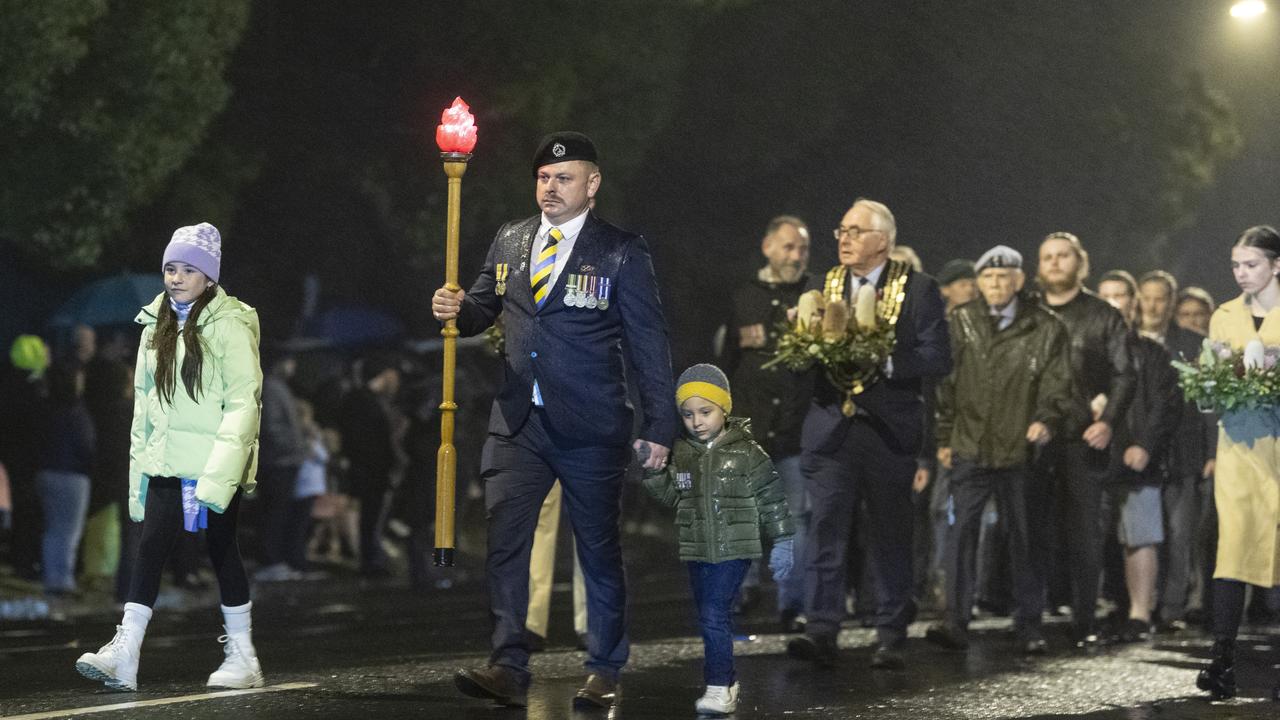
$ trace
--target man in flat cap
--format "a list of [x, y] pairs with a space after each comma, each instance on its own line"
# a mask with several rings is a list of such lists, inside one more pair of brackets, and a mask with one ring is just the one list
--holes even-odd
[[947, 262], [938, 273], [936, 277], [941, 292], [946, 302], [947, 312], [978, 297], [975, 266], [973, 261], [965, 259], [954, 259]]
[[1015, 622], [1022, 651], [1037, 654], [1046, 651], [1040, 628], [1042, 593], [1031, 564], [1025, 491], [1032, 446], [1042, 446], [1063, 430], [1072, 410], [1067, 330], [1063, 322], [1022, 291], [1025, 280], [1020, 253], [1002, 244], [989, 250], [976, 263], [979, 298], [953, 309], [949, 315], [954, 372], [938, 386], [938, 461], [951, 469], [950, 486], [954, 508], [944, 556], [947, 597], [945, 622], [928, 629], [927, 639], [950, 649], [966, 650], [974, 596], [976, 556], [983, 509], [993, 495], [1007, 530], [1016, 601]]
[[[544, 138], [533, 159], [535, 195], [541, 214], [502, 226], [470, 291], [438, 289], [431, 308], [437, 321], [456, 319], [461, 336], [480, 334], [502, 313], [505, 324], [505, 382], [494, 402], [482, 462], [488, 521], [487, 573], [493, 622], [492, 653], [487, 666], [459, 671], [454, 680], [462, 693], [510, 706], [525, 706], [530, 676], [525, 629], [532, 539], [542, 503], [557, 477], [560, 481], [586, 583], [588, 599], [588, 679], [574, 699], [575, 707], [611, 707], [620, 699], [619, 674], [629, 655], [625, 610], [626, 601], [619, 524], [622, 482], [634, 447], [646, 468], [663, 468], [680, 424], [676, 412], [667, 327], [646, 240], [599, 219], [590, 209], [602, 181], [594, 144], [582, 133], [558, 132]], [[643, 409], [638, 440], [630, 444], [634, 418], [624, 373], [624, 357], [630, 363]]]

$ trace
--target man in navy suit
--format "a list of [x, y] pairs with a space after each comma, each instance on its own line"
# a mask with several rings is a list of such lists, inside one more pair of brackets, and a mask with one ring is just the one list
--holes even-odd
[[846, 571], [850, 532], [861, 502], [866, 504], [877, 597], [875, 623], [879, 643], [872, 660], [872, 668], [902, 669], [906, 630], [915, 613], [912, 590], [912, 486], [925, 427], [924, 388], [951, 371], [951, 356], [945, 309], [937, 283], [931, 277], [888, 259], [896, 238], [896, 224], [890, 209], [878, 202], [858, 198], [835, 231], [841, 265], [829, 271], [819, 287], [829, 296], [839, 295], [851, 302], [864, 283], [878, 290], [878, 314], [896, 316], [896, 343], [891, 355], [864, 391], [849, 398], [847, 387], [835, 387], [824, 375], [816, 379], [814, 396], [802, 428], [802, 465], [813, 510], [806, 537], [805, 605], [806, 633], [788, 643], [789, 655], [828, 667], [836, 661], [836, 637], [845, 612]]
[[[621, 486], [633, 447], [647, 468], [663, 468], [678, 430], [667, 328], [645, 239], [599, 220], [590, 209], [601, 182], [595, 146], [581, 133], [561, 132], [545, 137], [533, 162], [539, 215], [501, 227], [470, 292], [438, 290], [432, 300], [433, 315], [440, 321], [455, 319], [463, 337], [483, 332], [501, 311], [505, 327], [505, 381], [493, 405], [482, 462], [488, 520], [487, 574], [493, 623], [492, 654], [487, 667], [459, 670], [454, 680], [462, 693], [511, 706], [524, 706], [530, 677], [525, 629], [532, 539], [543, 500], [558, 477], [561, 483], [586, 583], [588, 599], [588, 679], [575, 698], [575, 707], [612, 707], [621, 696], [617, 678], [628, 657], [625, 586], [619, 536]], [[624, 375], [624, 355], [632, 367], [643, 411], [638, 440], [629, 447], [634, 419]]]

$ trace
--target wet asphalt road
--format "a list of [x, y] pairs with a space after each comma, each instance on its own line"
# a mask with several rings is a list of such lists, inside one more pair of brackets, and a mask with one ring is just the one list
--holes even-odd
[[[475, 719], [603, 717], [602, 713], [573, 713], [570, 700], [583, 675], [581, 653], [573, 651], [568, 587], [558, 588], [552, 616], [552, 648], [534, 658], [535, 681], [527, 711], [503, 709], [458, 695], [451, 683], [455, 667], [484, 663], [488, 622], [481, 585], [465, 579], [450, 590], [413, 591], [401, 583], [365, 584], [341, 572], [330, 580], [260, 586], [255, 589], [255, 640], [272, 692], [207, 698], [202, 681], [221, 659], [217, 605], [195, 611], [159, 610], [144, 644], [138, 694], [111, 694], [74, 673], [75, 657], [110, 640], [117, 617], [114, 610], [64, 623], [10, 623], [0, 629], [0, 716], [81, 717], [70, 712], [128, 702], [147, 702], [196, 696], [180, 702], [91, 713], [89, 717], [111, 720], [123, 718], [422, 718]], [[1258, 629], [1244, 637], [1240, 674], [1242, 697], [1226, 703], [1208, 703], [1193, 686], [1195, 670], [1206, 662], [1209, 640], [1195, 633], [1164, 637], [1151, 644], [1114, 646], [1086, 656], [1068, 648], [1068, 642], [1050, 628], [1051, 654], [1031, 660], [1015, 654], [1005, 619], [981, 620], [968, 654], [941, 651], [923, 641], [924, 623], [913, 625], [906, 672], [869, 671], [871, 633], [851, 623], [842, 634], [840, 664], [824, 672], [785, 657], [785, 636], [772, 634], [767, 607], [748, 618], [741, 631], [760, 634], [737, 644], [738, 671], [744, 690], [737, 718], [875, 718], [920, 720], [1073, 717], [1094, 720], [1280, 718], [1280, 706], [1266, 699], [1280, 672], [1272, 664], [1280, 660], [1280, 628]], [[679, 566], [655, 562], [648, 570], [631, 567], [633, 653], [623, 684], [624, 701], [614, 717], [640, 719], [693, 717], [692, 703], [701, 692], [701, 647]]]

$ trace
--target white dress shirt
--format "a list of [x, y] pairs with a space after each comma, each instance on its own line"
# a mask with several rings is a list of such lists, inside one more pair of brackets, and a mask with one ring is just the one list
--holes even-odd
[[[548, 281], [548, 302], [551, 290], [565, 267], [578, 237], [585, 223], [589, 209], [569, 221], [559, 225], [553, 225], [543, 213], [536, 240], [533, 244], [530, 266], [531, 274], [539, 256], [545, 247], [550, 231], [553, 227], [558, 227], [563, 237], [556, 245], [556, 256], [554, 266]], [[545, 406], [536, 378], [533, 385], [532, 402], [537, 407]]]

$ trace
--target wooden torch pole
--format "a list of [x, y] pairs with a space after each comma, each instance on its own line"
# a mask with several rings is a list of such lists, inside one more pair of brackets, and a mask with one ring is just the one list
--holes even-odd
[[[455, 544], [455, 509], [457, 452], [453, 442], [457, 406], [454, 395], [455, 383], [457, 328], [456, 320], [448, 320], [441, 332], [443, 336], [443, 384], [441, 409], [441, 443], [437, 456], [434, 566], [454, 566]], [[444, 170], [448, 178], [445, 288], [454, 292], [461, 290], [458, 280], [461, 182], [471, 155], [466, 153], [442, 153]]]

